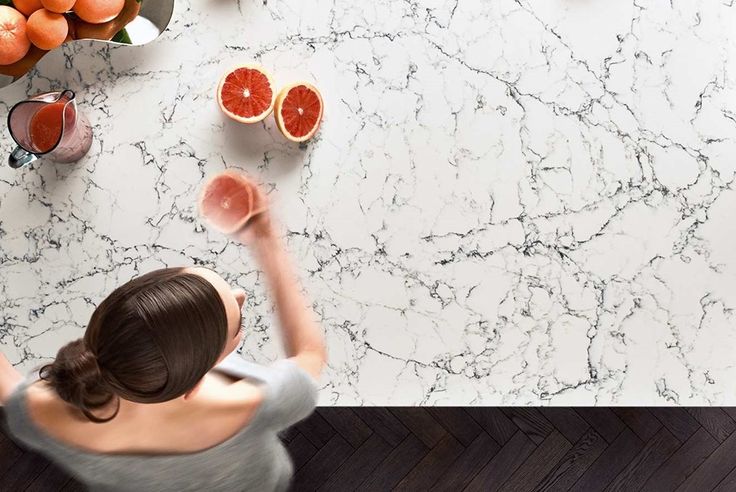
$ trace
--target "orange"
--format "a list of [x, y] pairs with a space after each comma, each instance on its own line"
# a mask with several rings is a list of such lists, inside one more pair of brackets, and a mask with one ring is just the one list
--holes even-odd
[[27, 17], [37, 10], [43, 7], [40, 0], [13, 0], [13, 6]]
[[125, 4], [125, 0], [77, 0], [74, 6], [73, 10], [80, 19], [92, 24], [98, 24], [107, 22], [118, 16], [122, 10]]
[[75, 4], [75, 0], [41, 0], [43, 7], [52, 12], [60, 13], [64, 13], [70, 11]]
[[303, 142], [313, 137], [320, 125], [323, 113], [323, 100], [318, 90], [312, 85], [306, 82], [297, 82], [282, 89], [276, 98], [274, 110], [277, 126], [286, 138], [294, 142]]
[[10, 65], [24, 58], [30, 48], [30, 42], [27, 36], [27, 23], [25, 18], [22, 13], [12, 7], [4, 6], [0, 6], [0, 65]]
[[74, 19], [73, 23], [75, 32], [74, 39], [91, 39], [110, 40], [118, 32], [136, 18], [141, 8], [141, 3], [135, 0], [126, 0], [124, 7], [120, 14], [112, 20], [101, 24], [93, 24], [83, 21], [75, 16], [68, 16]]
[[272, 112], [274, 101], [273, 83], [270, 74], [258, 65], [248, 64], [237, 67], [223, 76], [217, 88], [217, 100], [221, 109], [228, 117], [243, 123], [254, 123], [262, 120]]
[[57, 13], [51, 12], [45, 9], [40, 9], [32, 14], [28, 19], [27, 24], [27, 33], [28, 37], [33, 44], [39, 48], [45, 50], [51, 50], [63, 44], [69, 31], [69, 25], [65, 16]]

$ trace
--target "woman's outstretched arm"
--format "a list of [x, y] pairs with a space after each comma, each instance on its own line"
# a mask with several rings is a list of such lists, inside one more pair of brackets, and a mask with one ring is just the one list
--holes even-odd
[[254, 217], [244, 231], [236, 235], [237, 239], [249, 245], [259, 266], [264, 273], [272, 295], [282, 331], [286, 354], [316, 379], [318, 379], [326, 361], [326, 346], [322, 332], [315, 319], [315, 314], [301, 290], [289, 256], [281, 240], [275, 231], [268, 210]]

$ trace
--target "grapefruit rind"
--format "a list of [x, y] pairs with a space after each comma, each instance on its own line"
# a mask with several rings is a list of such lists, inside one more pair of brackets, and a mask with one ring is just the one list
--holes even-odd
[[[241, 123], [249, 124], [256, 123], [263, 120], [273, 111], [276, 95], [274, 88], [274, 82], [271, 74], [258, 64], [244, 64], [233, 67], [222, 76], [218, 85], [216, 95], [218, 104], [222, 112], [232, 119]], [[228, 110], [224, 105], [222, 98], [222, 90], [228, 76], [237, 70], [243, 68], [255, 70], [261, 73], [266, 77], [271, 88], [271, 100], [268, 108], [258, 115], [251, 117], [244, 117], [236, 114]]]
[[[316, 133], [321, 125], [322, 118], [324, 110], [324, 101], [318, 89], [308, 82], [298, 82], [290, 84], [282, 89], [276, 97], [274, 109], [276, 124], [281, 133], [290, 141], [300, 143], [311, 139]], [[285, 128], [281, 111], [283, 102], [290, 90], [299, 86], [304, 86], [316, 94], [320, 103], [320, 111], [316, 122], [313, 128], [306, 134], [300, 137], [296, 137], [290, 134]]]

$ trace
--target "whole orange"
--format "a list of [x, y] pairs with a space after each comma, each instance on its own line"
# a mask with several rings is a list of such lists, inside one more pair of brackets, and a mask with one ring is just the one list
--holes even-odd
[[27, 17], [37, 10], [43, 7], [40, 0], [13, 0], [13, 4], [17, 10], [18, 10], [22, 13]]
[[51, 50], [63, 44], [67, 36], [69, 29], [66, 17], [62, 14], [51, 12], [45, 9], [40, 9], [32, 14], [28, 19], [27, 24], [27, 36], [34, 45], [43, 50]]
[[22, 59], [30, 49], [30, 42], [27, 36], [27, 23], [25, 17], [17, 10], [8, 6], [0, 6], [0, 65], [10, 65]]
[[97, 24], [107, 22], [115, 18], [122, 10], [125, 4], [125, 0], [77, 0], [73, 9], [77, 16], [88, 23]]
[[75, 0], [41, 0], [43, 7], [52, 12], [59, 13], [64, 13], [70, 11], [75, 4]]

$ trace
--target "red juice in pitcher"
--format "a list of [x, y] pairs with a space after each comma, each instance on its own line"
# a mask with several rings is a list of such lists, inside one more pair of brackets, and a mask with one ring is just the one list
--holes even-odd
[[[44, 106], [33, 115], [30, 121], [29, 132], [31, 141], [33, 146], [37, 152], [44, 153], [49, 151], [56, 146], [61, 137], [64, 126], [63, 114], [66, 104], [62, 102], [49, 104]], [[72, 111], [67, 111], [67, 118], [73, 118], [74, 116]]]

